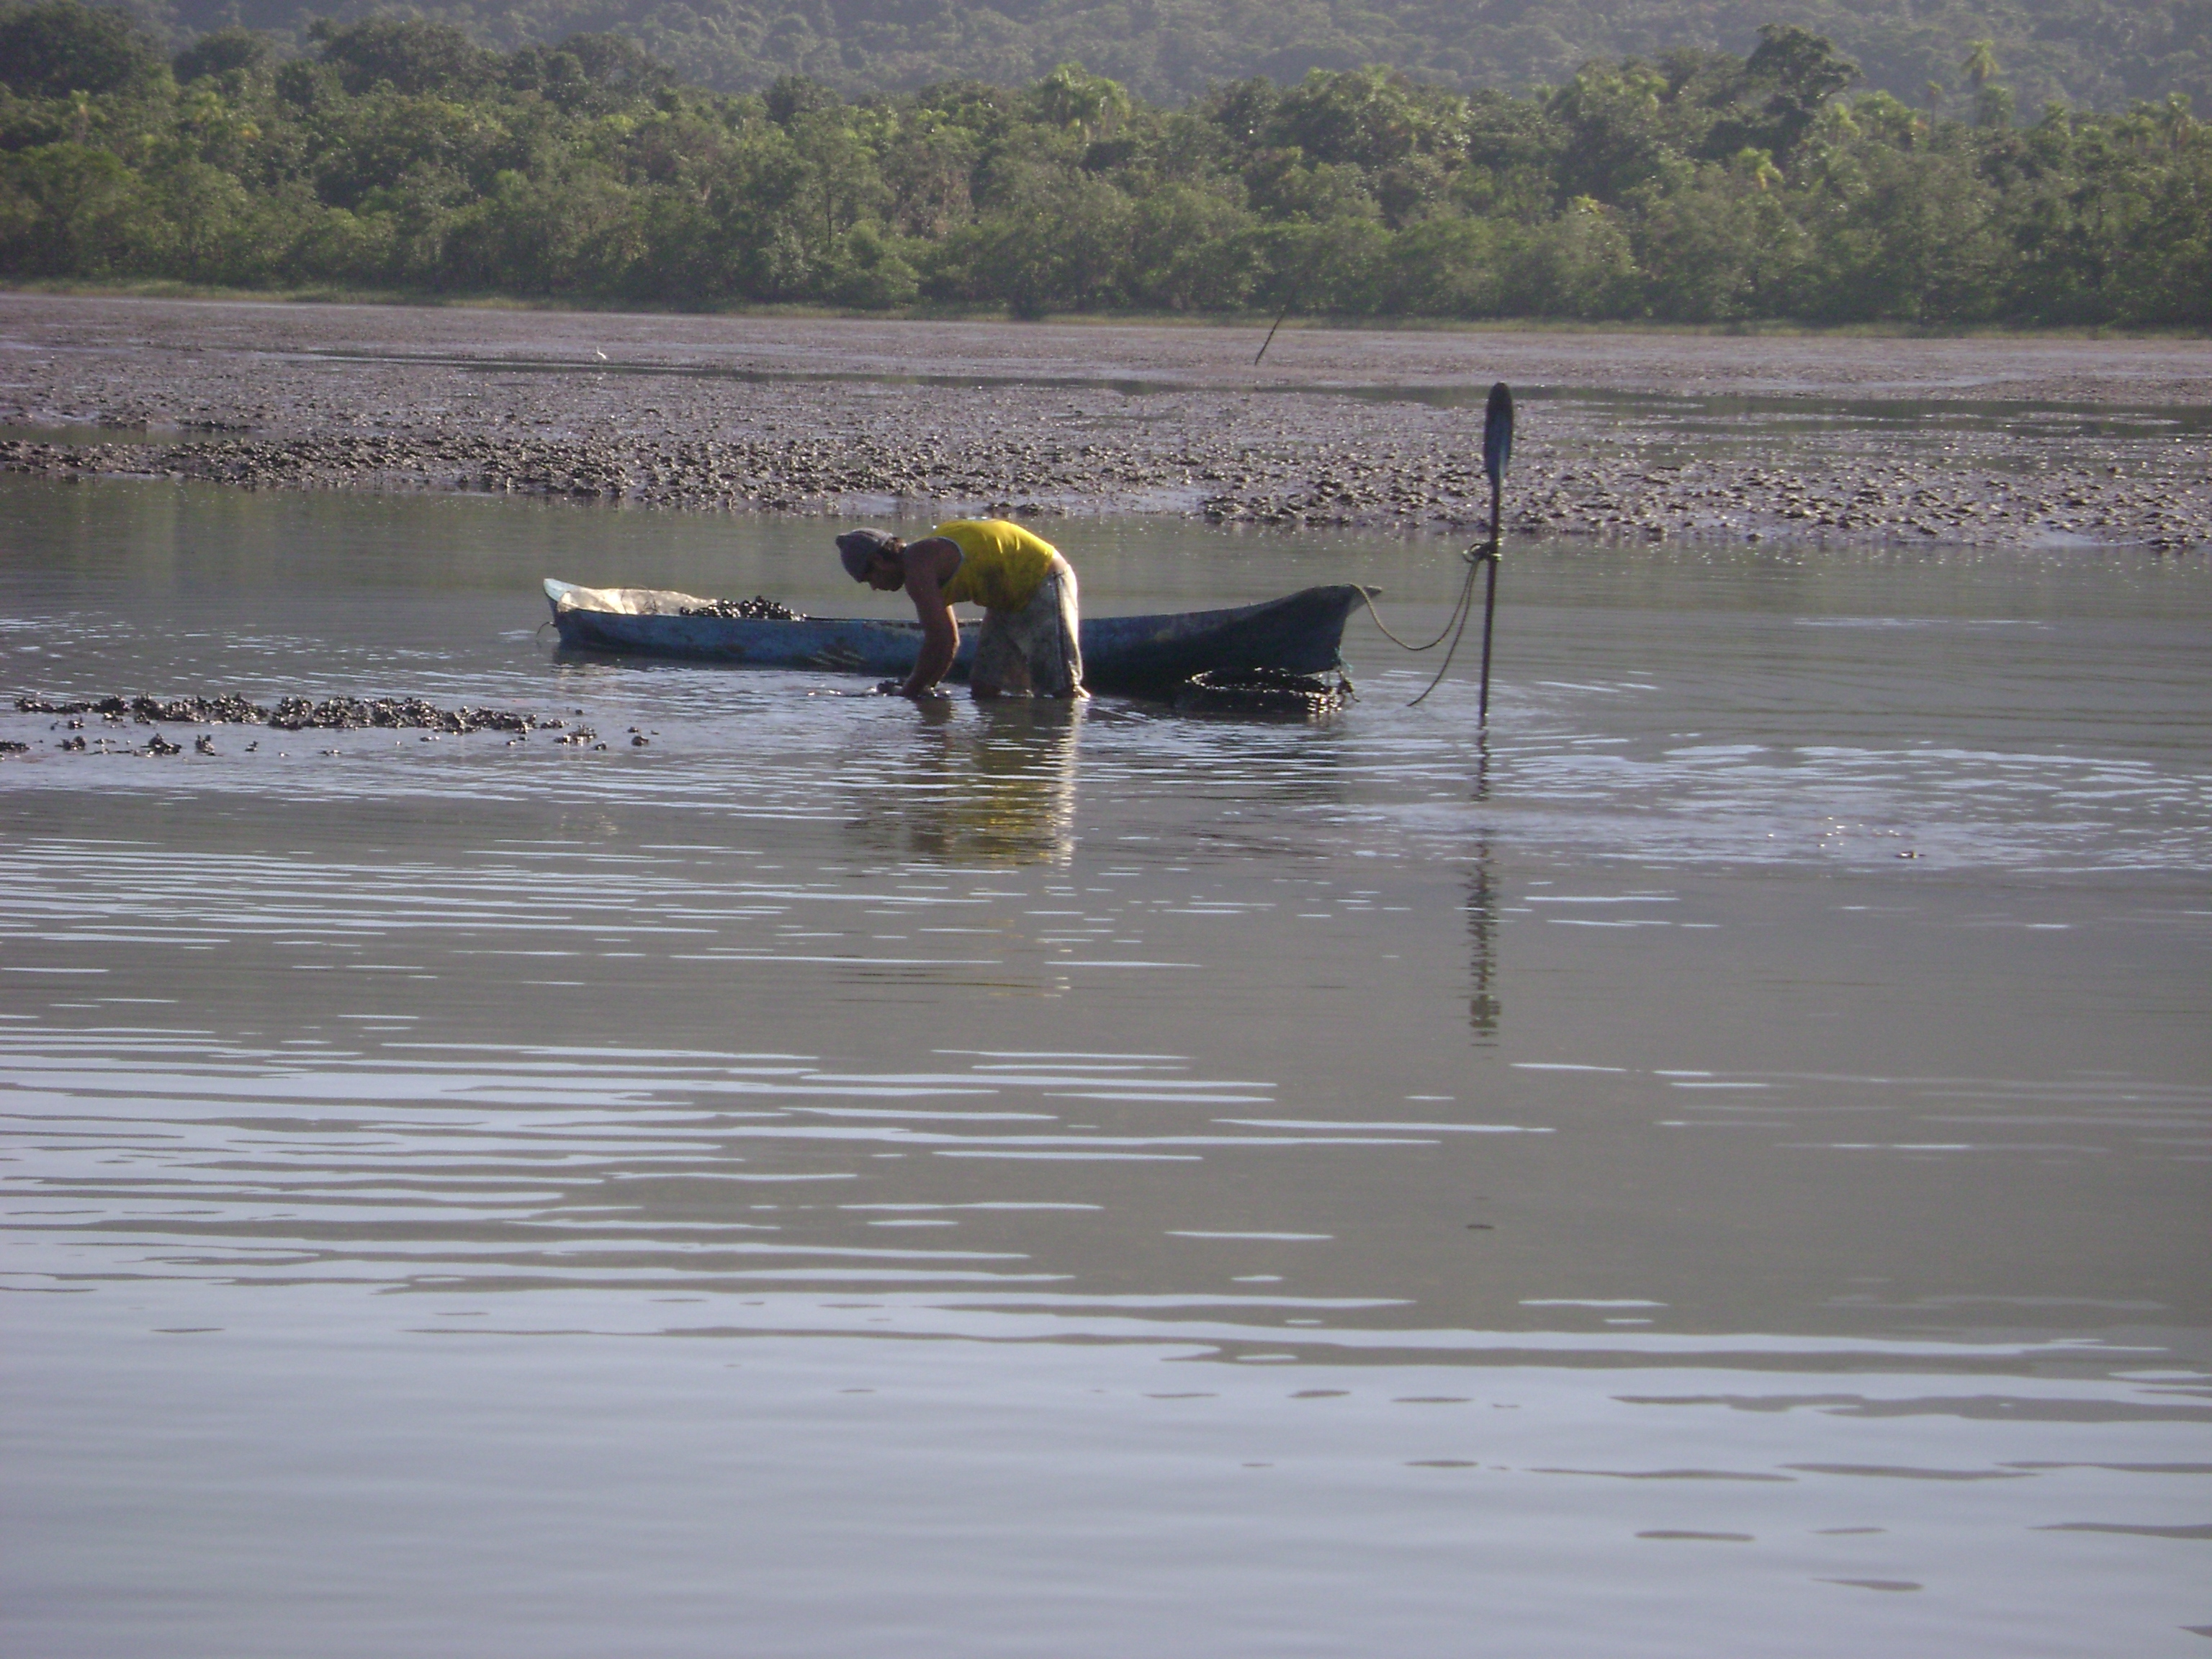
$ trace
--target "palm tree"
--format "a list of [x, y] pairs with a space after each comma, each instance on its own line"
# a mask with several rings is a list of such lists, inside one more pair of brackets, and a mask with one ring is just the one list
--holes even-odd
[[1079, 128], [1087, 143], [1095, 129], [1103, 133], [1128, 114], [1132, 105], [1126, 89], [1109, 78], [1091, 75], [1079, 61], [1061, 64], [1039, 83], [1036, 91], [1037, 106], [1043, 118], [1057, 126]]
[[1961, 64], [1962, 71], [1978, 90], [2002, 72], [1995, 55], [1993, 40], [1986, 38], [1969, 42], [1969, 54]]
[[2162, 104], [2154, 107], [2154, 112], [2159, 125], [2165, 133], [2169, 148], [2178, 153], [2184, 148], [2195, 125], [2190, 115], [2191, 100], [2186, 94], [2170, 93]]

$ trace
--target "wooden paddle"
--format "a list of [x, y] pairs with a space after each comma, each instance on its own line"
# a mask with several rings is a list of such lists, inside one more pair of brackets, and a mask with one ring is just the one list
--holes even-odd
[[1468, 549], [1464, 555], [1468, 568], [1449, 622], [1433, 646], [1449, 635], [1451, 640], [1442, 664], [1428, 686], [1407, 706], [1418, 707], [1443, 682], [1471, 617], [1471, 600], [1477, 568], [1487, 565], [1479, 713], [1479, 723], [1486, 726], [1491, 652], [1497, 574], [1502, 527], [1502, 489], [1511, 448], [1514, 424], [1514, 404], [1510, 388], [1502, 381], [1492, 386], [1486, 404], [1484, 441], [1485, 466], [1492, 484], [1491, 532], [1486, 546]]
[[1493, 385], [1486, 403], [1484, 434], [1484, 464], [1492, 488], [1490, 545], [1484, 556], [1489, 566], [1486, 580], [1479, 697], [1479, 722], [1486, 726], [1496, 585], [1502, 534], [1502, 492], [1513, 442], [1515, 422], [1514, 400], [1509, 386], [1502, 381]]

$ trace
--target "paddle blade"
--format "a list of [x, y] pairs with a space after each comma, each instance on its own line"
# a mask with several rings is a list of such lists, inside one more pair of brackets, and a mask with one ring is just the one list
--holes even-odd
[[1513, 440], [1515, 419], [1514, 400], [1509, 386], [1502, 381], [1495, 384], [1490, 392], [1486, 405], [1484, 434], [1484, 458], [1486, 471], [1494, 489], [1501, 488], [1510, 459]]

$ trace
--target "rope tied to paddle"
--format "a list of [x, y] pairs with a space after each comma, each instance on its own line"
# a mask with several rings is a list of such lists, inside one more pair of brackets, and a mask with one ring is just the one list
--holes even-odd
[[[1449, 644], [1433, 678], [1423, 690], [1406, 706], [1417, 707], [1435, 691], [1447, 676], [1470, 617], [1476, 575], [1486, 564], [1491, 573], [1490, 592], [1494, 595], [1498, 551], [1494, 538], [1489, 544], [1468, 549], [1463, 556], [1468, 568], [1446, 631], [1451, 636]], [[1486, 650], [1482, 701], [1486, 720], [1487, 696], [1487, 653]], [[1486, 641], [1488, 635], [1488, 618], [1486, 615]]]
[[1492, 486], [1490, 533], [1486, 542], [1470, 545], [1462, 555], [1468, 568], [1445, 627], [1435, 639], [1419, 646], [1400, 637], [1383, 623], [1364, 586], [1359, 590], [1372, 619], [1388, 639], [1411, 653], [1426, 652], [1449, 639], [1449, 645], [1434, 678], [1407, 707], [1419, 706], [1439, 686], [1447, 675], [1470, 617], [1476, 574], [1488, 567], [1478, 720], [1486, 726], [1492, 632], [1502, 529], [1502, 491], [1513, 441], [1515, 408], [1510, 389], [1502, 380], [1492, 386], [1486, 407], [1484, 441], [1485, 469]]
[[1417, 644], [1401, 637], [1384, 622], [1374, 604], [1371, 591], [1363, 586], [1358, 589], [1362, 599], [1379, 631], [1392, 642], [1409, 653], [1419, 653], [1433, 649], [1450, 636], [1458, 620], [1459, 610], [1467, 599], [1474, 569], [1487, 554], [1486, 544], [1476, 544], [1464, 550], [1461, 556], [1469, 563], [1469, 580], [1462, 587], [1460, 597], [1439, 635], [1427, 642]]

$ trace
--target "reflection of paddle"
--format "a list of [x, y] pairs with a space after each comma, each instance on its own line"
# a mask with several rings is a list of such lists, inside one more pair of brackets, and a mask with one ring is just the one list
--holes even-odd
[[1491, 539], [1486, 556], [1488, 562], [1479, 697], [1479, 722], [1486, 725], [1496, 581], [1501, 541], [1502, 489], [1512, 447], [1515, 421], [1514, 399], [1508, 386], [1501, 381], [1493, 386], [1486, 404], [1484, 437], [1484, 462], [1492, 489]]

